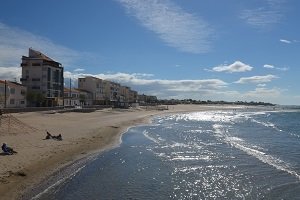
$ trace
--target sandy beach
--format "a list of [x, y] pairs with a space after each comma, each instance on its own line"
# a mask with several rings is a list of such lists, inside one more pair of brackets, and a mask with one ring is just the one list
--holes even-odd
[[[168, 106], [169, 110], [144, 109], [146, 108], [133, 109], [115, 110], [110, 108], [88, 113], [68, 112], [64, 113], [46, 112], [33, 112], [12, 114], [9, 121], [1, 120], [0, 139], [1, 145], [5, 142], [19, 153], [12, 155], [0, 155], [0, 191], [1, 199], [22, 199], [22, 194], [48, 177], [56, 171], [70, 163], [96, 152], [100, 152], [117, 146], [120, 142], [121, 135], [130, 127], [136, 125], [150, 122], [149, 119], [156, 115], [162, 115], [174, 112], [204, 111], [209, 110], [235, 109], [240, 107], [224, 106], [186, 105], [178, 105], [174, 106]], [[62, 134], [63, 140], [59, 141], [51, 139], [45, 141], [46, 130], [55, 135]]]

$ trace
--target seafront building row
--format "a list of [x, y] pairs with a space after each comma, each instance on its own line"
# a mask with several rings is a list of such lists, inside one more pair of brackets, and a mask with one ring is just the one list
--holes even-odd
[[65, 87], [64, 74], [64, 69], [61, 63], [57, 62], [40, 52], [29, 48], [29, 52], [28, 56], [22, 56], [22, 61], [20, 66], [22, 67], [22, 76], [19, 83], [15, 81], [0, 80], [0, 107], [11, 108], [36, 107], [74, 106], [110, 105], [116, 107], [122, 107], [126, 108], [130, 105], [137, 104], [152, 103], [157, 101], [157, 97], [140, 94], [129, 87], [107, 80], [100, 79], [96, 77], [89, 76], [78, 78], [78, 87]]

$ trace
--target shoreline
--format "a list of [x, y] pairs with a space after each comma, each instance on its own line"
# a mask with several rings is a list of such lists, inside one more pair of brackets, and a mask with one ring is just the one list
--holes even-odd
[[[143, 124], [151, 123], [150, 119], [155, 116], [186, 112], [242, 109], [246, 107], [240, 106], [227, 106], [185, 105], [171, 105], [169, 109], [164, 111], [154, 110], [115, 110], [109, 109], [101, 110], [91, 113], [75, 113], [51, 114], [43, 112], [27, 113], [19, 113], [12, 115], [25, 124], [31, 124], [29, 125], [37, 130], [30, 133], [26, 133], [26, 127], [21, 129], [19, 133], [5, 134], [0, 134], [0, 142], [5, 141], [20, 153], [10, 156], [0, 156], [0, 165], [5, 167], [0, 169], [0, 192], [2, 199], [26, 199], [28, 194], [32, 194], [37, 186], [54, 174], [78, 161], [114, 148], [118, 146], [121, 142], [122, 135], [131, 127]], [[64, 141], [44, 140], [46, 129], [55, 135], [61, 133]], [[19, 162], [15, 163], [16, 159]]]

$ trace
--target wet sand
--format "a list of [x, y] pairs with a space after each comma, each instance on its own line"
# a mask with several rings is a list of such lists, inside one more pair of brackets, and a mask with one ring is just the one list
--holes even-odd
[[[2, 120], [0, 128], [0, 143], [5, 142], [19, 153], [7, 156], [0, 155], [0, 193], [1, 199], [22, 199], [22, 194], [26, 192], [58, 170], [78, 160], [94, 153], [103, 151], [117, 146], [120, 142], [121, 136], [129, 127], [145, 123], [149, 123], [151, 118], [156, 115], [162, 115], [174, 112], [176, 113], [181, 112], [199, 111], [232, 109], [243, 108], [240, 106], [217, 106], [195, 105], [174, 105], [168, 106], [168, 110], [161, 111], [154, 108], [148, 109], [144, 108], [134, 109], [115, 110], [111, 109], [98, 110], [94, 112], [88, 113], [69, 112], [65, 113], [41, 112], [34, 112], [13, 114], [10, 120]], [[55, 135], [62, 134], [63, 140], [59, 141], [51, 139], [45, 141], [46, 130]]]

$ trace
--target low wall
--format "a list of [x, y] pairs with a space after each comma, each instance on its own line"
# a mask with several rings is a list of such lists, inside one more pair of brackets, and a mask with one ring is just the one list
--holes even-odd
[[[60, 106], [62, 107], [35, 107], [17, 108], [4, 108], [2, 109], [3, 113], [12, 113], [29, 112], [33, 112], [46, 111], [65, 110], [65, 108], [65, 107]], [[86, 112], [93, 110], [98, 110], [106, 108], [110, 108], [112, 106], [106, 105], [96, 105], [94, 106], [83, 106], [82, 109], [88, 111]], [[66, 107], [67, 111], [68, 110], [70, 109], [73, 110], [74, 106], [72, 107], [68, 106], [70, 107]], [[77, 110], [77, 109], [78, 108], [74, 109]], [[79, 111], [78, 111], [76, 112], [81, 112]]]

